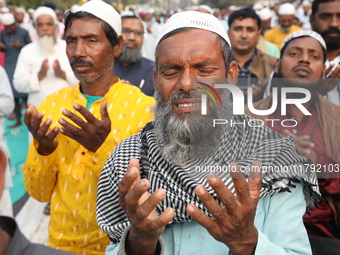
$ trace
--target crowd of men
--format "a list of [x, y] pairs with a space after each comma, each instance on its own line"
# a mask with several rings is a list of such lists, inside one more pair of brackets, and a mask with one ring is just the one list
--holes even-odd
[[[319, 0], [298, 2], [282, 2], [268, 7], [259, 3], [249, 6], [213, 9], [203, 4], [191, 10], [171, 12], [141, 12], [137, 10], [118, 11], [105, 2], [93, 0], [59, 13], [54, 3], [48, 2], [34, 10], [1, 8], [0, 65], [0, 120], [0, 236], [4, 243], [0, 248], [0, 255], [23, 254], [225, 254], [340, 254], [340, 6], [340, 0]], [[5, 118], [16, 118], [13, 128], [22, 125], [22, 108], [26, 108], [23, 120], [29, 131], [30, 148], [22, 171], [27, 194], [41, 202], [50, 202], [45, 212], [51, 215], [48, 230], [48, 246], [54, 249], [29, 243], [23, 236], [12, 217], [12, 207], [8, 189], [12, 184], [8, 150], [4, 129]]]

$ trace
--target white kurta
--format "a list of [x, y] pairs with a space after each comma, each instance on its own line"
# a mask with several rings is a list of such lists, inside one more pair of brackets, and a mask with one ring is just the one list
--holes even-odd
[[[9, 115], [14, 109], [14, 99], [10, 83], [8, 77], [4, 68], [0, 66], [0, 147], [6, 154], [9, 159], [9, 152], [6, 141], [5, 136], [5, 123], [4, 116]], [[9, 162], [8, 160], [5, 172], [5, 183], [4, 192], [0, 200], [0, 215], [5, 215], [12, 216], [12, 206], [8, 188], [12, 186], [12, 176], [10, 170]]]
[[[36, 106], [37, 107], [46, 96], [68, 86], [72, 86], [78, 83], [78, 81], [74, 75], [68, 60], [66, 53], [66, 41], [58, 39], [52, 50], [49, 54], [43, 52], [40, 47], [38, 42], [34, 42], [27, 45], [20, 52], [14, 74], [13, 83], [16, 90], [22, 92], [28, 93], [28, 103]], [[53, 63], [56, 59], [59, 61], [61, 68], [66, 74], [66, 80], [56, 77], [53, 68]], [[39, 82], [38, 76], [42, 63], [47, 58], [50, 66], [46, 76]]]

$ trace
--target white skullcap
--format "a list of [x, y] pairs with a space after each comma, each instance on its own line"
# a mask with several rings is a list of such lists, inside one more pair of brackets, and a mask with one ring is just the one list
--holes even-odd
[[15, 18], [13, 14], [11, 13], [4, 13], [6, 14], [2, 14], [1, 17], [1, 23], [6, 26], [7, 25], [11, 25], [15, 23]]
[[105, 2], [99, 0], [95, 1], [93, 0], [88, 2], [87, 2], [78, 8], [74, 13], [81, 12], [86, 12], [91, 14], [105, 22], [112, 27], [119, 37], [120, 34], [121, 36], [121, 18], [118, 12], [110, 5], [105, 3]]
[[223, 26], [217, 18], [211, 14], [194, 11], [184, 11], [186, 12], [177, 13], [171, 16], [169, 20], [165, 23], [160, 33], [157, 38], [156, 43], [156, 47], [162, 38], [169, 33], [177, 29], [182, 28], [187, 28], [185, 27], [193, 28], [202, 29], [216, 33], [220, 36], [227, 42], [229, 46], [231, 46], [229, 38], [226, 31]]
[[5, 7], [2, 7], [1, 10], [1, 12], [5, 13], [9, 13], [10, 12], [9, 8]]
[[76, 11], [80, 6], [77, 4], [75, 4], [71, 6], [70, 11], [74, 13], [75, 11], [76, 13]]
[[24, 8], [20, 7], [18, 8], [17, 9], [16, 7], [15, 12], [20, 12], [25, 14], [26, 12], [26, 10]]
[[289, 3], [285, 3], [279, 6], [278, 14], [281, 15], [294, 15], [295, 13], [295, 8], [293, 4]]
[[270, 19], [273, 15], [272, 11], [271, 10], [267, 8], [263, 8], [263, 9], [257, 12], [256, 12], [260, 18], [262, 20], [266, 20]]
[[229, 6], [228, 10], [230, 11], [234, 11], [237, 10], [237, 7], [234, 5], [230, 5], [232, 6]]
[[305, 6], [310, 6], [310, 2], [305, 0], [302, 2], [302, 6], [304, 7]]
[[282, 45], [281, 49], [285, 46], [291, 41], [298, 38], [305, 37], [311, 37], [318, 41], [321, 45], [324, 50], [326, 51], [327, 49], [326, 44], [324, 40], [321, 35], [314, 31], [310, 30], [300, 30], [295, 32], [294, 32], [285, 38], [285, 39]]
[[43, 15], [48, 15], [52, 17], [54, 21], [55, 24], [59, 23], [58, 22], [57, 17], [55, 11], [48, 7], [42, 6], [40, 7], [38, 7], [34, 13], [33, 18], [34, 23], [36, 23], [37, 18]]
[[213, 14], [213, 10], [207, 5], [199, 5], [196, 10], [198, 10], [202, 9], [207, 11], [208, 13]]
[[34, 14], [35, 10], [33, 8], [29, 8], [31, 9], [28, 9], [28, 13], [30, 13]]
[[263, 9], [264, 8], [263, 4], [259, 3], [255, 3], [253, 6], [253, 10], [258, 11]]

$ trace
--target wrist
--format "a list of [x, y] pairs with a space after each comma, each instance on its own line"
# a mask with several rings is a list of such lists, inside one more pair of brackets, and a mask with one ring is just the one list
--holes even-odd
[[159, 246], [158, 238], [153, 237], [149, 238], [144, 236], [146, 235], [141, 234], [132, 227], [131, 227], [127, 235], [125, 246], [126, 254], [128, 255], [132, 255], [136, 254], [141, 255], [152, 255], [159, 254], [160, 252], [160, 244]]
[[248, 232], [252, 234], [250, 234], [246, 237], [243, 238], [243, 241], [239, 242], [240, 241], [236, 241], [234, 245], [230, 244], [227, 246], [230, 248], [231, 254], [236, 255], [251, 255], [255, 254], [258, 238], [258, 232], [256, 228], [255, 229], [255, 230]]

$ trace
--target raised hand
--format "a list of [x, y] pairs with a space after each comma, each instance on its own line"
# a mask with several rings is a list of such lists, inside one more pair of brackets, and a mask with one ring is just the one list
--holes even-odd
[[52, 130], [50, 127], [52, 123], [52, 119], [48, 119], [44, 122], [42, 121], [43, 117], [43, 113], [37, 111], [36, 107], [32, 105], [28, 105], [28, 107], [24, 116], [24, 122], [28, 128], [28, 129], [34, 138], [39, 144], [38, 149], [38, 153], [42, 155], [49, 155], [55, 150], [58, 145], [58, 141], [56, 138], [59, 132], [59, 127], [54, 127]]
[[53, 63], [53, 69], [56, 77], [66, 80], [66, 75], [65, 73], [61, 68], [60, 64], [58, 60], [55, 60]]
[[294, 134], [288, 130], [284, 130], [284, 132], [285, 134], [290, 136], [293, 137], [296, 143], [296, 147], [299, 152], [305, 157], [309, 158], [310, 159], [315, 163], [316, 163], [317, 157], [316, 153], [314, 150], [315, 145], [310, 140], [310, 136], [307, 135], [303, 136], [298, 136]]
[[158, 204], [165, 198], [165, 191], [161, 188], [151, 195], [147, 192], [150, 186], [148, 179], [140, 179], [139, 162], [135, 159], [131, 159], [129, 164], [127, 173], [123, 178], [118, 187], [119, 191], [119, 204], [124, 210], [131, 224], [131, 228], [126, 243], [126, 250], [127, 254], [137, 254], [141, 255], [150, 254], [155, 254], [155, 252], [159, 236], [163, 233], [165, 227], [174, 216], [174, 212], [172, 208], [168, 208], [160, 215], [158, 215], [155, 209]]
[[76, 141], [87, 149], [93, 152], [96, 152], [106, 139], [111, 130], [111, 121], [108, 114], [107, 109], [107, 101], [102, 103], [100, 110], [101, 116], [101, 120], [98, 119], [89, 111], [83, 106], [79, 104], [74, 104], [74, 109], [80, 113], [84, 118], [84, 119], [78, 116], [74, 113], [66, 109], [62, 111], [63, 115], [71, 120], [80, 127], [77, 127], [67, 121], [63, 118], [58, 119], [58, 123], [63, 126], [60, 129], [60, 133], [67, 136]]
[[220, 200], [224, 206], [220, 206], [202, 185], [198, 185], [195, 189], [195, 193], [200, 199], [204, 205], [213, 216], [213, 219], [204, 214], [195, 206], [191, 204], [187, 206], [187, 211], [194, 220], [207, 229], [210, 234], [217, 240], [226, 244], [233, 253], [245, 255], [254, 254], [258, 237], [258, 233], [254, 223], [256, 208], [260, 195], [262, 176], [260, 172], [260, 163], [256, 161], [252, 164], [249, 181], [245, 179], [237, 163], [231, 163], [230, 165], [236, 172], [230, 172], [235, 187], [236, 197], [232, 193], [216, 175], [207, 179], [208, 183], [215, 191]]
[[46, 75], [49, 68], [49, 66], [48, 59], [45, 59], [42, 63], [41, 68], [38, 74], [38, 77], [39, 81], [43, 79]]

